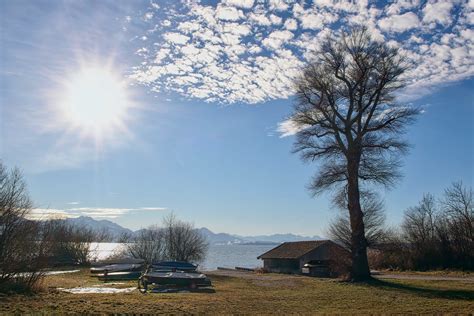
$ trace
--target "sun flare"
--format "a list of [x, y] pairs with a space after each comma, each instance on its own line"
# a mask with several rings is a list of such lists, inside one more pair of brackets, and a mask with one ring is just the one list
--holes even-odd
[[121, 127], [127, 118], [128, 112], [131, 105], [127, 93], [127, 88], [126, 81], [122, 78], [106, 68], [94, 67], [86, 67], [73, 75], [65, 82], [59, 104], [62, 118], [72, 127], [81, 129], [82, 134], [94, 134], [97, 136]]

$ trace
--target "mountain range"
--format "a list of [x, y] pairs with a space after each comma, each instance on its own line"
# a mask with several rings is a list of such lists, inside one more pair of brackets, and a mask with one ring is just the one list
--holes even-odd
[[[304, 236], [292, 234], [291, 233], [285, 234], [260, 235], [256, 236], [243, 236], [224, 233], [215, 233], [205, 227], [196, 229], [206, 238], [211, 245], [234, 244], [276, 244], [284, 242], [323, 239], [318, 236]], [[95, 231], [107, 231], [112, 240], [117, 240], [122, 234], [133, 234], [135, 231], [123, 227], [109, 220], [96, 220], [90, 217], [84, 216], [76, 218], [70, 218], [66, 219], [67, 224], [76, 225], [89, 228]]]

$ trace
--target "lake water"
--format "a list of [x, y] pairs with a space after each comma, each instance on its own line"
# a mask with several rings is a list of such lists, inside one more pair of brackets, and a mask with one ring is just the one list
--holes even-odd
[[[263, 265], [262, 260], [257, 259], [258, 256], [275, 247], [275, 245], [210, 245], [206, 258], [203, 262], [198, 265], [201, 270], [214, 270], [218, 267], [222, 267], [233, 268], [237, 266], [251, 268], [261, 267]], [[105, 259], [111, 255], [121, 247], [121, 243], [99, 243], [97, 244], [93, 244], [94, 253], [98, 260], [102, 260]]]

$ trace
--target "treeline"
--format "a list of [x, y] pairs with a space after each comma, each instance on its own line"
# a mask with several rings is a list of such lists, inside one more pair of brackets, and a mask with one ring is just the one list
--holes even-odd
[[[462, 182], [455, 182], [445, 190], [442, 196], [437, 198], [431, 194], [425, 194], [417, 205], [409, 208], [405, 211], [402, 223], [398, 228], [385, 228], [384, 206], [377, 195], [363, 195], [361, 200], [364, 211], [364, 220], [366, 227], [366, 236], [369, 247], [369, 258], [372, 268], [383, 268], [417, 270], [444, 269], [451, 269], [474, 270], [474, 196], [472, 188], [464, 186]], [[348, 247], [350, 244], [350, 226], [348, 216], [341, 215], [332, 222], [329, 229], [329, 236]]]
[[474, 270], [474, 213], [473, 190], [464, 186], [460, 181], [447, 188], [441, 198], [437, 200], [432, 194], [426, 194], [417, 205], [406, 210], [401, 228], [402, 236], [393, 243], [393, 249], [387, 248], [386, 252], [391, 255], [391, 259], [386, 263], [405, 269], [415, 269], [419, 270], [452, 268]]

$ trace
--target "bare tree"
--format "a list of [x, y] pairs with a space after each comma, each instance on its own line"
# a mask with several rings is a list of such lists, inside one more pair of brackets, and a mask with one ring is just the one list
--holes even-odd
[[436, 237], [436, 223], [438, 215], [438, 212], [434, 196], [430, 194], [425, 194], [417, 206], [408, 208], [405, 212], [404, 220], [402, 226], [408, 241], [413, 244], [419, 244], [422, 246], [432, 242]]
[[296, 82], [297, 105], [290, 119], [298, 129], [294, 152], [299, 152], [304, 161], [320, 161], [320, 167], [309, 188], [315, 195], [329, 189], [346, 187], [349, 216], [351, 229], [351, 248], [352, 258], [351, 279], [355, 281], [368, 279], [370, 275], [367, 258], [367, 243], [362, 209], [360, 202], [360, 192], [362, 184], [379, 184], [391, 187], [399, 176], [400, 155], [406, 152], [408, 147], [407, 143], [399, 138], [418, 113], [418, 109], [400, 105], [395, 101], [394, 92], [403, 87], [404, 83], [401, 77], [407, 67], [396, 48], [390, 48], [386, 44], [372, 40], [366, 28], [354, 30], [350, 33], [332, 34], [323, 41], [321, 46]]
[[439, 211], [434, 196], [430, 194], [425, 194], [417, 206], [408, 208], [405, 212], [402, 227], [404, 239], [409, 245], [406, 265], [410, 268], [419, 269], [427, 269], [436, 265], [438, 261], [439, 253], [437, 234], [437, 225], [440, 221]]
[[122, 255], [133, 258], [142, 259], [148, 264], [165, 259], [165, 242], [163, 229], [156, 226], [151, 226], [145, 229], [142, 229], [134, 235], [123, 235], [119, 240], [125, 245], [122, 251]]
[[455, 182], [445, 190], [443, 197], [439, 201], [432, 194], [425, 194], [417, 206], [408, 208], [405, 212], [399, 235], [395, 234], [390, 234], [383, 251], [382, 265], [386, 267], [421, 270], [430, 269], [474, 269], [474, 240], [472, 234], [472, 230], [474, 219], [474, 205], [472, 188], [465, 187], [461, 182]]
[[456, 263], [464, 268], [474, 268], [474, 196], [472, 188], [465, 187], [462, 182], [456, 182], [444, 191], [444, 197], [441, 201], [441, 207], [444, 219], [444, 230], [446, 233], [440, 236], [446, 236], [446, 245], [449, 242], [451, 257], [455, 257]]
[[462, 229], [467, 240], [474, 243], [474, 194], [472, 188], [466, 188], [462, 182], [454, 182], [451, 186], [445, 190], [444, 199], [441, 201], [442, 207], [447, 217], [458, 223], [460, 229]]
[[124, 243], [124, 247], [120, 254], [122, 255], [139, 259], [144, 259], [147, 263], [151, 263], [162, 260], [172, 260], [198, 263], [204, 259], [208, 248], [208, 243], [204, 236], [189, 223], [179, 220], [172, 214], [164, 218], [162, 227], [156, 226], [151, 226], [141, 230], [133, 235], [125, 235], [120, 238], [120, 242]]
[[[368, 247], [376, 247], [385, 241], [388, 233], [385, 227], [385, 221], [384, 204], [379, 195], [374, 192], [367, 192], [361, 191], [361, 206], [364, 217], [365, 233]], [[350, 218], [346, 208], [347, 202], [347, 195], [343, 190], [337, 197], [335, 204], [342, 212], [331, 223], [328, 230], [328, 233], [331, 239], [340, 243], [347, 249], [351, 250], [351, 233]]]
[[192, 224], [178, 220], [173, 214], [172, 214], [164, 219], [164, 233], [166, 244], [166, 257], [171, 260], [195, 262], [199, 262], [203, 260], [206, 254], [208, 247], [207, 239], [197, 230], [196, 230]]
[[474, 269], [474, 238], [472, 234], [474, 221], [473, 198], [472, 189], [465, 188], [461, 182], [456, 182], [446, 189], [443, 197], [438, 203], [432, 194], [425, 194], [418, 205], [406, 210], [402, 227], [405, 243], [409, 246], [399, 255], [405, 257], [403, 266], [412, 269], [453, 268]]
[[94, 258], [94, 250], [92, 246], [94, 242], [100, 242], [108, 239], [109, 237], [106, 231], [99, 231], [80, 225], [75, 225], [67, 223], [65, 220], [49, 220], [42, 223], [42, 232], [43, 238], [49, 245], [49, 263], [52, 265], [66, 265], [77, 264], [82, 265], [90, 263]]
[[0, 290], [11, 290], [14, 288], [24, 290], [30, 290], [41, 279], [42, 275], [41, 269], [45, 266], [46, 250], [45, 245], [39, 237], [40, 228], [37, 223], [26, 218], [30, 212], [32, 207], [32, 203], [30, 199], [26, 188], [26, 184], [19, 169], [15, 169], [8, 171], [4, 165], [0, 162]]

